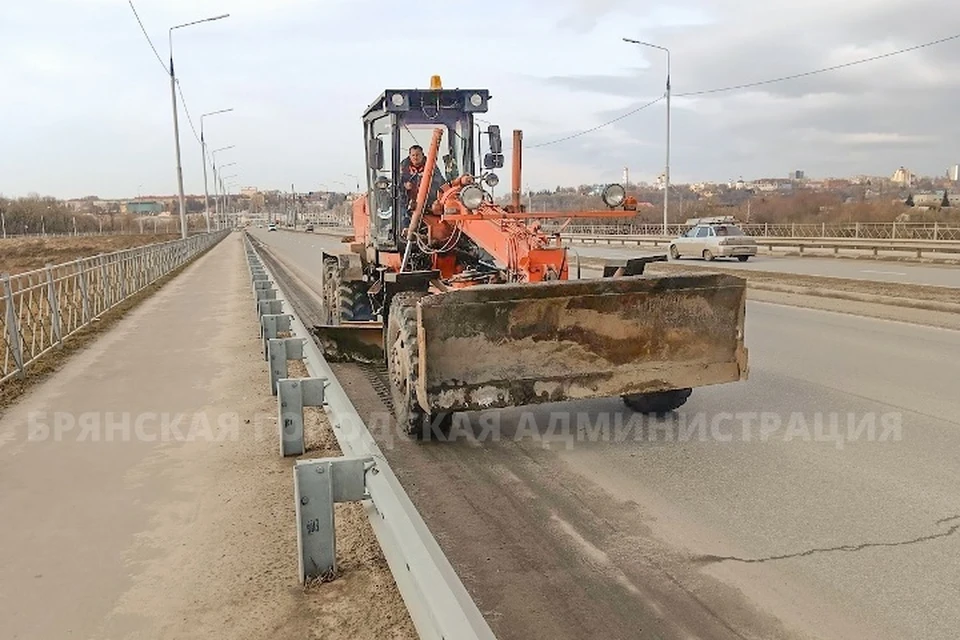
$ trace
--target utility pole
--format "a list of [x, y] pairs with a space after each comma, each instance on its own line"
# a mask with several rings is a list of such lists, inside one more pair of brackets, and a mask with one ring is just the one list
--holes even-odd
[[668, 235], [668, 209], [670, 178], [670, 147], [671, 125], [671, 90], [670, 51], [666, 47], [646, 42], [625, 38], [623, 40], [629, 43], [659, 49], [666, 52], [667, 58], [666, 91], [666, 152], [664, 192], [663, 223], [663, 236]]
[[169, 69], [174, 129], [176, 166], [179, 200], [179, 209], [181, 229], [181, 238], [187, 238], [187, 231], [186, 211], [181, 160], [181, 156], [176, 95], [176, 81], [172, 48], [172, 36], [174, 30], [202, 23], [226, 18], [230, 14], [224, 14], [174, 26], [168, 30], [169, 52]]

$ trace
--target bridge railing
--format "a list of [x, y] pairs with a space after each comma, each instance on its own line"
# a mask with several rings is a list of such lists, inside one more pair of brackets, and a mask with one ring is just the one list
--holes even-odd
[[[895, 222], [891, 223], [852, 222], [835, 224], [821, 223], [808, 224], [802, 223], [747, 223], [738, 225], [747, 235], [766, 238], [824, 238], [839, 239], [843, 238], [858, 239], [900, 239], [937, 241], [941, 240], [960, 241], [960, 223]], [[638, 224], [632, 223], [610, 224], [572, 223], [564, 229], [565, 233], [585, 235], [663, 236], [663, 224]], [[687, 231], [691, 226], [683, 224], [670, 224], [667, 231], [668, 236], [676, 237]]]
[[62, 344], [65, 338], [96, 321], [103, 314], [212, 247], [231, 232], [226, 230], [208, 234], [204, 233], [182, 239], [93, 256], [12, 275], [0, 274], [0, 385], [16, 376], [22, 376], [27, 368], [43, 355]]

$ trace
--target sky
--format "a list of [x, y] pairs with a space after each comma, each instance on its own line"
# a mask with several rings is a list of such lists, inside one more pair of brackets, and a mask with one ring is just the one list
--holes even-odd
[[431, 75], [440, 75], [445, 85], [489, 89], [493, 97], [484, 118], [501, 126], [507, 144], [512, 129], [524, 130], [524, 186], [531, 189], [620, 181], [627, 166], [631, 180], [653, 182], [665, 167], [667, 110], [664, 99], [627, 117], [619, 117], [665, 95], [666, 55], [660, 50], [623, 42], [624, 36], [669, 48], [671, 55], [671, 182], [678, 183], [781, 177], [798, 168], [811, 177], [891, 175], [901, 164], [922, 175], [942, 175], [960, 156], [960, 39], [845, 69], [747, 89], [692, 96], [684, 94], [806, 72], [960, 34], [960, 14], [952, 0], [670, 0], [488, 0], [472, 4], [424, 0], [418, 3], [347, 0], [133, 0], [163, 63], [153, 53], [127, 0], [35, 0], [0, 4], [0, 195], [119, 198], [177, 193], [176, 165], [169, 77], [168, 27], [228, 12], [230, 17], [173, 31], [174, 63], [185, 105], [178, 94], [181, 158], [186, 193], [204, 193], [199, 115], [232, 107], [232, 112], [203, 118], [203, 131], [209, 150], [234, 145], [215, 156], [237, 189], [348, 190], [363, 171], [362, 111], [386, 88], [428, 87]]

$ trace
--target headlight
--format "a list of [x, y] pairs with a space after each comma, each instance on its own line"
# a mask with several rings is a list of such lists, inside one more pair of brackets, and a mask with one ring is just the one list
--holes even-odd
[[402, 94], [397, 93], [393, 94], [391, 99], [394, 106], [399, 107], [403, 106], [405, 101]]
[[483, 102], [482, 98], [479, 94], [473, 93], [470, 98], [470, 102], [472, 106], [477, 107], [481, 106], [482, 102]]
[[460, 199], [466, 208], [472, 211], [478, 208], [482, 203], [484, 199], [484, 193], [482, 189], [475, 184], [471, 184], [464, 187], [460, 192]]
[[484, 175], [483, 180], [488, 186], [492, 188], [497, 186], [499, 182], [498, 176], [492, 172], [490, 172]]
[[601, 197], [604, 203], [609, 207], [614, 208], [619, 206], [624, 202], [626, 195], [625, 190], [620, 184], [609, 184], [604, 190]]

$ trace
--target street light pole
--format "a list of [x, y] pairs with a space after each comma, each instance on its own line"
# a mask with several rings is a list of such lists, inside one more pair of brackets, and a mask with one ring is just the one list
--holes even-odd
[[211, 230], [211, 224], [209, 204], [208, 184], [206, 158], [206, 148], [205, 144], [203, 119], [208, 116], [225, 113], [233, 111], [233, 108], [229, 108], [202, 114], [200, 118], [201, 130], [200, 136], [201, 140], [204, 182], [205, 204], [205, 214], [208, 234]]
[[235, 147], [235, 145], [230, 145], [216, 149], [211, 152], [214, 174], [214, 183], [216, 195], [215, 196], [215, 201], [217, 214], [219, 215], [221, 211], [220, 206], [219, 192], [217, 191], [218, 179], [217, 177], [218, 173], [216, 163], [216, 154], [221, 151], [227, 150]]
[[181, 228], [181, 238], [187, 238], [186, 213], [185, 199], [183, 183], [178, 118], [178, 111], [176, 97], [176, 80], [174, 68], [172, 37], [174, 30], [201, 23], [226, 18], [229, 14], [217, 16], [174, 26], [168, 30], [169, 56], [169, 69], [171, 93], [173, 112], [176, 166], [179, 201], [179, 209]]
[[[222, 176], [223, 169], [227, 167], [236, 165], [236, 162], [232, 162], [221, 165], [220, 170], [220, 175]], [[226, 211], [225, 207], [226, 203], [226, 199], [224, 202], [224, 207], [221, 209], [220, 214], [221, 219], [225, 219], [226, 215]], [[222, 184], [222, 180], [225, 178], [221, 178], [221, 186]]]
[[659, 49], [666, 52], [667, 58], [666, 93], [666, 151], [665, 174], [664, 196], [663, 219], [663, 236], [668, 235], [668, 207], [670, 180], [670, 160], [671, 116], [671, 88], [670, 51], [665, 47], [646, 42], [625, 38], [623, 40], [629, 43]]
[[[224, 197], [224, 208], [223, 210], [225, 218], [229, 219], [229, 192], [226, 185], [223, 187]], [[232, 175], [221, 177], [221, 184], [224, 184], [226, 180], [237, 177], [239, 176], [236, 174], [230, 174]]]

